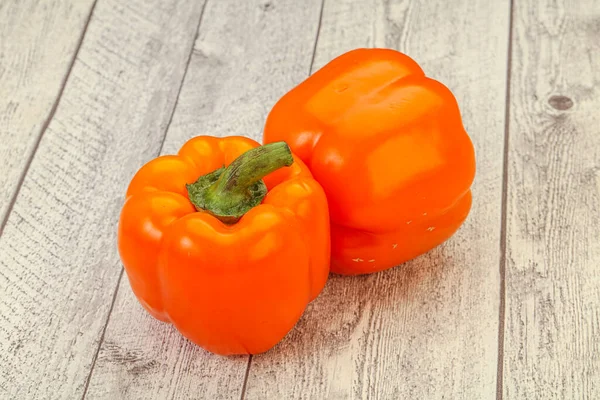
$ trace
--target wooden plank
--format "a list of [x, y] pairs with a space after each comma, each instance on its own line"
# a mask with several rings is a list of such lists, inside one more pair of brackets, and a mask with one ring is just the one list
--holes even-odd
[[[189, 68], [175, 114], [164, 144], [163, 154], [175, 153], [186, 140], [201, 133], [219, 136], [244, 135], [260, 140], [263, 124], [269, 109], [288, 88], [300, 82], [308, 73], [316, 35], [320, 10], [320, 0], [299, 2], [295, 0], [267, 1], [209, 0], [207, 4]], [[171, 326], [157, 322], [147, 315], [134, 298], [126, 278], [121, 283], [115, 305], [90, 383], [87, 398], [126, 399], [175, 398], [240, 399], [249, 357], [226, 358], [212, 355], [183, 339]]]
[[56, 105], [82, 37], [95, 0], [83, 0], [75, 2], [66, 0], [54, 0], [42, 2], [38, 0], [0, 1], [0, 161], [0, 234], [11, 202], [30, 159], [37, 146], [39, 138]]
[[466, 127], [473, 139], [477, 152], [478, 170], [474, 191], [474, 205], [468, 221], [448, 243], [421, 257], [398, 268], [374, 275], [354, 278], [332, 276], [323, 294], [314, 302], [297, 327], [274, 351], [253, 358], [247, 383], [246, 399], [280, 398], [291, 399], [348, 399], [370, 398], [395, 399], [495, 399], [497, 375], [500, 239], [507, 46], [510, 7], [507, 1], [467, 0], [453, 2], [451, 7], [443, 0], [422, 2], [358, 1], [326, 1], [317, 51], [315, 66], [319, 66], [346, 50], [363, 46], [388, 47], [399, 49], [414, 57], [429, 75], [447, 84], [455, 94], [461, 107]]
[[105, 325], [121, 269], [115, 241], [118, 216], [128, 181], [141, 164], [157, 154], [177, 96], [195, 37], [203, 3], [159, 0], [102, 0], [97, 5], [78, 56], [53, 119], [41, 141], [0, 241], [0, 397], [14, 399], [81, 398]]
[[594, 0], [570, 2], [558, 0], [549, 4], [532, 0], [515, 0], [511, 78], [507, 213], [506, 301], [506, 328], [504, 346], [504, 399], [600, 399], [600, 228], [600, 68], [600, 2]]

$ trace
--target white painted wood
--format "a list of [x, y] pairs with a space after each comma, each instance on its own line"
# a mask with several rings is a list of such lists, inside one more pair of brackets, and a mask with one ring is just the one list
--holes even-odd
[[91, 378], [85, 399], [209, 399], [213, 400], [228, 399], [239, 399], [249, 358], [245, 356], [230, 357], [226, 358], [208, 353], [181, 336], [172, 326], [155, 320], [142, 309], [132, 292], [126, 274], [121, 281], [118, 294]]
[[[199, 34], [174, 117], [166, 137], [163, 153], [175, 153], [186, 140], [201, 133], [219, 136], [244, 135], [260, 140], [266, 115], [277, 99], [306, 76], [309, 70], [320, 12], [320, 0], [300, 1], [293, 0], [271, 1], [208, 0]], [[224, 358], [210, 354], [182, 338], [171, 326], [154, 321], [135, 300], [125, 276], [121, 283], [116, 301], [92, 377], [87, 395], [87, 399], [153, 399], [171, 398], [182, 399], [240, 399], [249, 357]]]
[[174, 154], [189, 138], [202, 134], [218, 136], [243, 135], [262, 142], [262, 132], [267, 114], [278, 99], [292, 87], [301, 82], [308, 75], [316, 37], [320, 13], [321, 0], [305, 0], [300, 2], [293, 0], [252, 0], [241, 2], [234, 0], [209, 0], [205, 16], [173, 121], [164, 144], [163, 154]]
[[80, 51], [55, 114], [39, 146], [0, 241], [0, 398], [15, 399], [81, 398], [100, 340], [121, 269], [115, 241], [118, 216], [128, 182], [138, 167], [157, 154], [175, 102], [196, 33], [203, 2], [181, 2], [173, 0], [101, 0], [97, 4]]
[[19, 181], [56, 102], [73, 60], [92, 8], [94, 0], [83, 0], [79, 1], [59, 0], [42, 1], [36, 0], [25, 0], [21, 1], [0, 1], [0, 225], [4, 221], [10, 203], [17, 189]]
[[516, 0], [515, 4], [511, 85], [508, 180], [506, 292], [506, 324], [504, 348], [504, 399], [600, 399], [600, 112], [600, 2], [594, 0], [541, 2], [533, 0]]
[[311, 306], [297, 327], [274, 351], [253, 358], [247, 383], [246, 399], [496, 399], [500, 276], [499, 272], [503, 150], [509, 5], [507, 1], [430, 1], [326, 1], [315, 64], [321, 66], [344, 51], [363, 46], [390, 47], [406, 52], [421, 64], [427, 73], [448, 85], [455, 94], [461, 107], [466, 127], [476, 146], [478, 172], [474, 188], [474, 206], [467, 223], [448, 243], [424, 256], [395, 269], [374, 275], [354, 278], [333, 276], [322, 295]]
[[[498, 337], [501, 184], [509, 4], [505, 2], [472, 1], [448, 2], [326, 0], [315, 60], [315, 69], [344, 51], [363, 46], [396, 47], [414, 57], [430, 75], [449, 85], [458, 98], [467, 128], [475, 142], [478, 160], [474, 207], [468, 222], [449, 243], [414, 261], [393, 270], [366, 277], [332, 277], [323, 295], [311, 306], [297, 328], [272, 352], [252, 358], [245, 399], [356, 398], [495, 399]], [[100, 0], [61, 100], [41, 142], [0, 241], [0, 398], [81, 398], [111, 304], [121, 267], [115, 247], [116, 222], [126, 185], [137, 168], [157, 154], [175, 102], [202, 9], [202, 2]], [[507, 218], [506, 317], [501, 395], [506, 399], [600, 399], [600, 231], [600, 161], [599, 126], [600, 5], [596, 0], [543, 3], [532, 0], [514, 0]], [[174, 152], [189, 137], [202, 133], [221, 135], [244, 134], [258, 139], [266, 114], [276, 99], [307, 75], [318, 24], [320, 2], [209, 0], [178, 106], [163, 151]], [[34, 2], [0, 2], [0, 221], [58, 96], [91, 9], [92, 0]], [[172, 328], [153, 320], [140, 308], [123, 278], [90, 382], [86, 398], [186, 398], [239, 399], [249, 358], [223, 358], [210, 355], [185, 340]]]

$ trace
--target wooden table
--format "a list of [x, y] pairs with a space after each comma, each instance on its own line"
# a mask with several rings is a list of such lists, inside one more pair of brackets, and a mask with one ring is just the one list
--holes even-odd
[[[398, 0], [1, 0], [0, 15], [0, 399], [600, 399], [600, 1], [594, 0]], [[297, 327], [272, 352], [252, 357], [223, 358], [209, 354], [181, 337], [172, 327], [151, 319], [133, 297], [116, 249], [116, 224], [128, 181], [142, 164], [160, 154], [174, 153], [188, 138], [200, 134], [225, 135], [242, 134], [258, 139], [270, 106], [284, 93], [334, 57], [356, 47], [390, 47], [406, 52], [455, 93], [476, 149], [478, 164], [472, 213], [460, 231], [443, 246], [398, 268], [374, 275], [351, 278], [332, 276], [323, 294], [308, 309]]]

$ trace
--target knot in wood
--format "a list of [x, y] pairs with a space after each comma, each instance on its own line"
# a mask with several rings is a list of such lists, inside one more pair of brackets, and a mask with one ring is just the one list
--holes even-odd
[[561, 95], [554, 95], [549, 98], [548, 102], [550, 106], [557, 110], [563, 111], [572, 108], [574, 103], [573, 102], [569, 97]]

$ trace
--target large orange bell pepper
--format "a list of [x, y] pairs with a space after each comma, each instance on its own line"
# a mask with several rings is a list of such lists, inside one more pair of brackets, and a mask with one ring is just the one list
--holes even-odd
[[358, 49], [339, 56], [296, 87], [278, 101], [268, 116], [264, 134], [264, 143], [284, 140], [308, 166], [325, 191], [329, 202], [332, 225], [332, 271], [343, 274], [363, 274], [387, 269], [419, 255], [442, 243], [456, 231], [466, 218], [471, 206], [471, 186], [475, 172], [474, 148], [462, 124], [457, 103], [451, 92], [442, 84], [425, 76], [421, 68], [409, 57], [396, 51], [384, 49]]
[[257, 142], [241, 137], [216, 138], [204, 136], [189, 140], [175, 156], [163, 156], [149, 162], [139, 170], [130, 183], [120, 219], [118, 234], [119, 251], [133, 291], [146, 310], [157, 319], [172, 323], [187, 338], [206, 349], [217, 354], [253, 354], [266, 351], [278, 343], [297, 322], [308, 303], [318, 295], [324, 286], [329, 272], [330, 256], [329, 217], [325, 194], [302, 162], [293, 158], [285, 142], [259, 147]]

